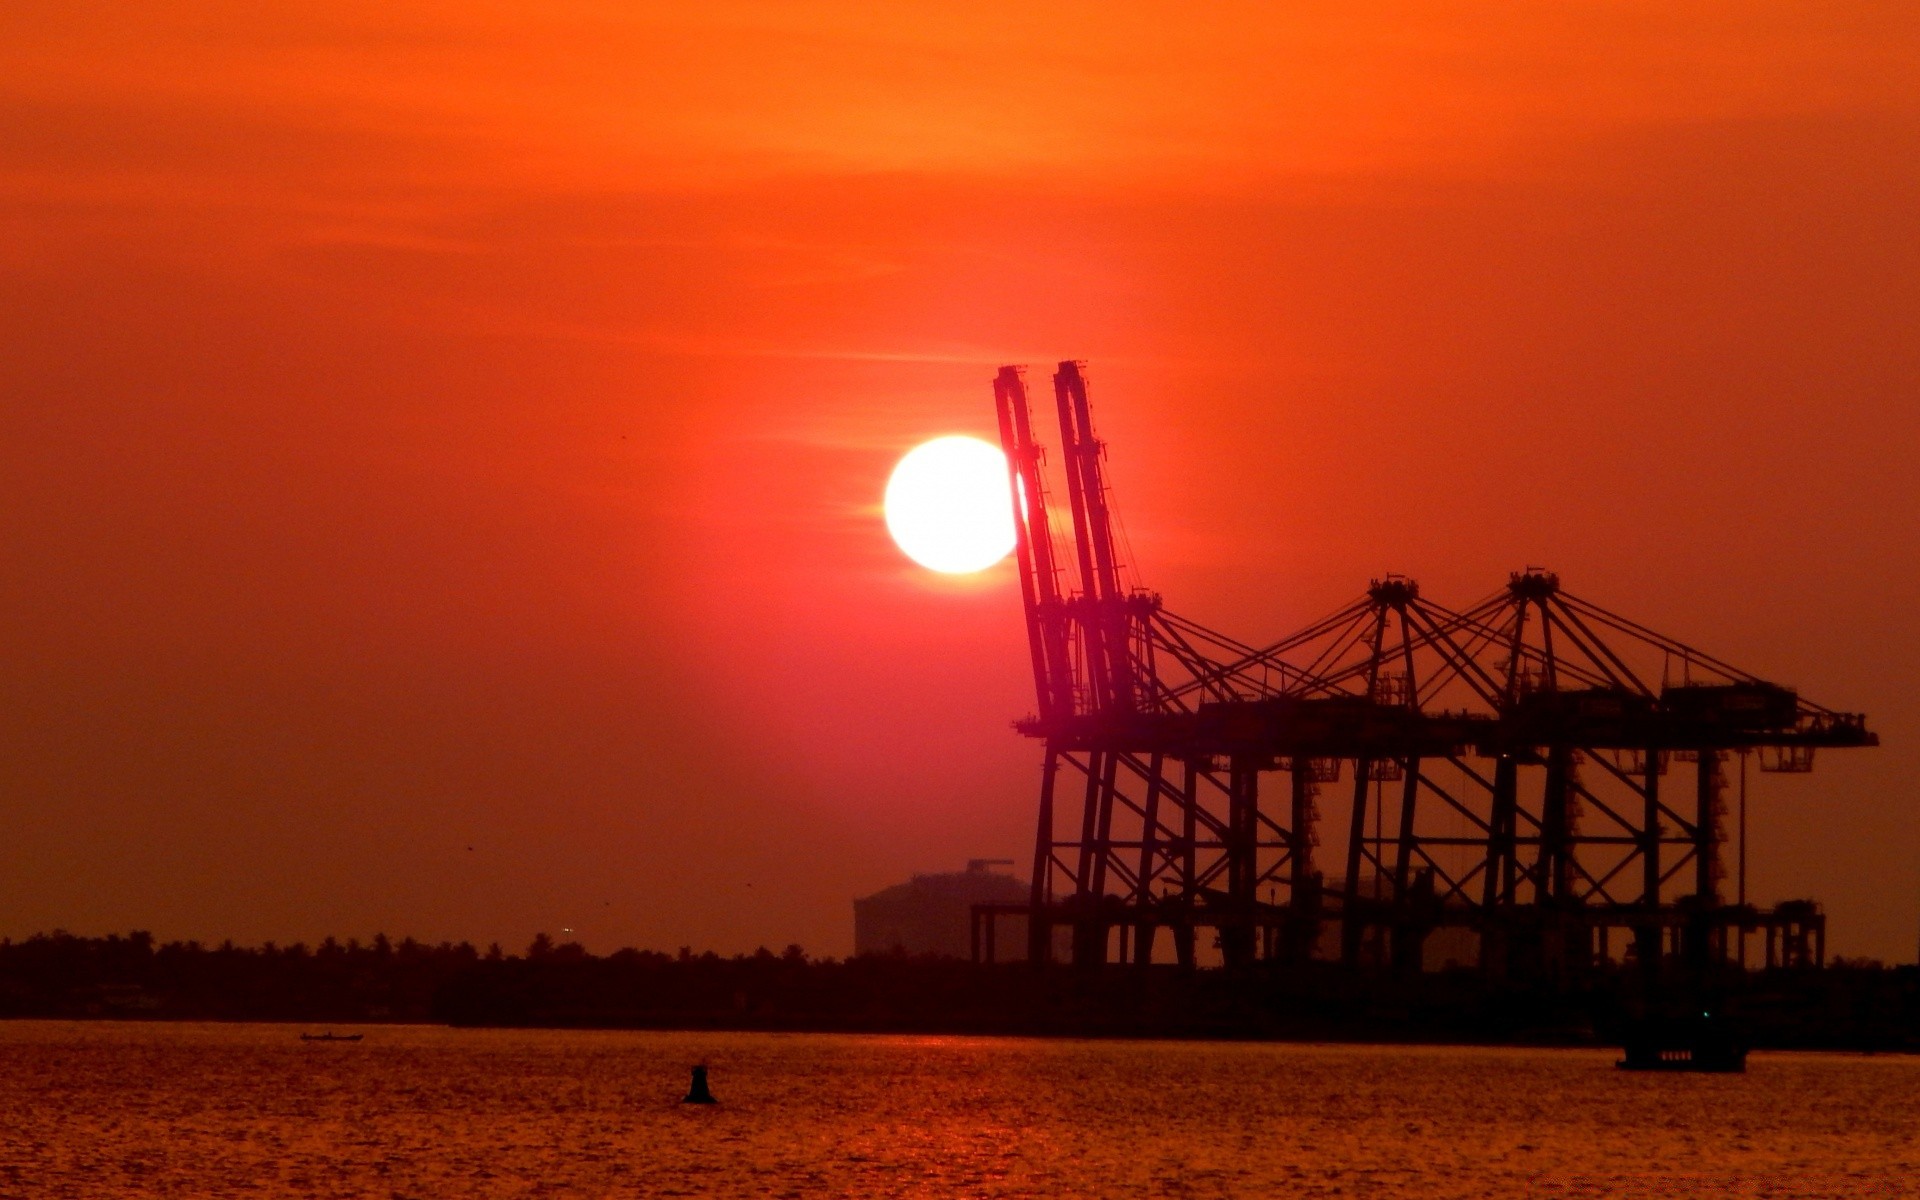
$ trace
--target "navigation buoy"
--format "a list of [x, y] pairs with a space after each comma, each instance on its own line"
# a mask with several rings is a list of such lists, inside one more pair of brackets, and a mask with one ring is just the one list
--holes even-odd
[[708, 1088], [706, 1065], [693, 1066], [690, 1090], [682, 1102], [689, 1104], [711, 1104], [718, 1103]]

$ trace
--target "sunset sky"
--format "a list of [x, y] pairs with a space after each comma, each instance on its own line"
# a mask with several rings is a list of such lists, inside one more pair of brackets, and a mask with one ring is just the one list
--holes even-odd
[[1752, 895], [1823, 899], [1834, 953], [1913, 961], [1920, 932], [1920, 484], [1920, 7], [1908, 3], [1150, 4], [188, 2], [157, 4], [8, 0], [0, 32], [0, 936], [55, 929], [249, 941], [402, 934], [522, 946], [539, 929], [611, 947], [851, 950], [851, 900], [920, 871], [1030, 853], [1038, 750], [1008, 726], [1034, 706], [1012, 567], [954, 581], [914, 567], [890, 543], [877, 506], [892, 463], [931, 436], [994, 433], [990, 380], [998, 365], [1084, 358], [1138, 577], [1178, 612], [1256, 642], [1282, 636], [1396, 570], [1460, 607], [1530, 563], [1558, 569], [1569, 589], [1839, 708], [1868, 712], [1882, 749], [1824, 755], [1814, 776], [1752, 778]]

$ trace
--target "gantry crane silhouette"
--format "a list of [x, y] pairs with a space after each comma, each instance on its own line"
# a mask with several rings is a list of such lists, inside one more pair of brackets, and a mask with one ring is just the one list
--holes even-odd
[[[1428, 600], [1413, 579], [1387, 575], [1334, 613], [1271, 645], [1253, 646], [1169, 612], [1158, 595], [1126, 581], [1082, 363], [1062, 361], [1052, 379], [1061, 453], [1052, 465], [1038, 439], [1022, 367], [1002, 367], [993, 384], [1016, 519], [1016, 555], [1038, 708], [1014, 726], [1044, 744], [1030, 903], [975, 910], [975, 956], [991, 957], [997, 918], [1025, 916], [1030, 960], [1050, 961], [1057, 927], [1070, 929], [1074, 964], [1173, 962], [1191, 968], [1204, 956], [1229, 968], [1331, 957], [1416, 971], [1433, 930], [1458, 926], [1476, 936], [1480, 966], [1499, 974], [1574, 974], [1611, 955], [1610, 934], [1646, 968], [1673, 957], [1695, 966], [1726, 960], [1730, 934], [1765, 932], [1768, 963], [1816, 963], [1824, 958], [1824, 915], [1808, 900], [1762, 910], [1723, 897], [1724, 796], [1733, 759], [1779, 773], [1811, 771], [1816, 748], [1876, 746], [1862, 715], [1834, 711], [1565, 591], [1554, 573], [1529, 566], [1489, 596], [1457, 612]], [[1322, 797], [1344, 799], [1344, 861], [1330, 879], [1316, 854]], [[1050, 475], [1064, 475], [1068, 529], [1057, 529]]]

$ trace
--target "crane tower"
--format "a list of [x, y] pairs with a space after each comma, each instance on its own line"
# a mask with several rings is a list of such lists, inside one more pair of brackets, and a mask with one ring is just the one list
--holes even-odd
[[[1169, 612], [1158, 595], [1133, 584], [1119, 550], [1083, 363], [1064, 361], [1051, 378], [1060, 460], [1051, 464], [1040, 442], [1022, 368], [1001, 367], [993, 386], [1017, 520], [1017, 558], [1037, 707], [1015, 727], [1044, 745], [1029, 903], [978, 911], [976, 922], [1019, 911], [1028, 917], [1030, 959], [1048, 961], [1055, 927], [1069, 928], [1075, 964], [1217, 961], [1226, 967], [1330, 957], [1417, 970], [1432, 932], [1451, 927], [1472, 935], [1482, 967], [1501, 973], [1576, 973], [1618, 950], [1650, 968], [1673, 955], [1697, 965], [1726, 959], [1732, 934], [1765, 933], [1769, 961], [1814, 961], [1823, 955], [1824, 919], [1809, 901], [1759, 911], [1724, 895], [1724, 813], [1731, 770], [1811, 771], [1816, 749], [1877, 745], [1862, 715], [1834, 711], [1565, 591], [1553, 573], [1531, 566], [1459, 611], [1434, 603], [1411, 578], [1386, 576], [1332, 614], [1270, 645], [1248, 644]], [[1337, 809], [1340, 858], [1327, 863], [1318, 852], [1323, 805]], [[1056, 515], [1054, 481], [1064, 476], [1065, 520]]]

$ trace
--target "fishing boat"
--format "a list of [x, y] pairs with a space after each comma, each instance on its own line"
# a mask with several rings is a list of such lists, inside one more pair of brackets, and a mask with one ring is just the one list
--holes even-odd
[[300, 1034], [300, 1040], [310, 1042], [360, 1042], [364, 1035], [358, 1033], [342, 1035], [328, 1031], [317, 1034], [304, 1032]]

